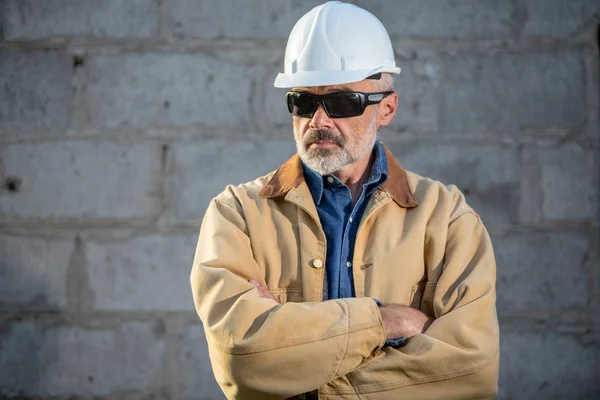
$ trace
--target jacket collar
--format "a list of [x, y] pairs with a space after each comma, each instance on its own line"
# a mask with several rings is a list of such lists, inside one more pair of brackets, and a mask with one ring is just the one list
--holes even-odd
[[[278, 169], [268, 183], [260, 190], [260, 196], [267, 198], [276, 198], [284, 195], [292, 189], [297, 187], [305, 181], [301, 159], [297, 153]], [[393, 156], [387, 147], [383, 145], [388, 163], [388, 180], [379, 188], [388, 193], [399, 206], [406, 208], [412, 208], [418, 206], [418, 202], [414, 195], [409, 188], [406, 172], [402, 166]]]

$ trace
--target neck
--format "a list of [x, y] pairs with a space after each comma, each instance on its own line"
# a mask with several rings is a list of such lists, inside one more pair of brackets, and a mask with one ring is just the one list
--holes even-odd
[[349, 188], [353, 199], [353, 203], [355, 203], [360, 195], [363, 186], [368, 180], [375, 158], [375, 147], [373, 150], [354, 163], [346, 166], [334, 174], [337, 178]]

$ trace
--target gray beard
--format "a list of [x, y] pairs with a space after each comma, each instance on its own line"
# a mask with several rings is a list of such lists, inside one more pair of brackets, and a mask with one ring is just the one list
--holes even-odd
[[372, 151], [376, 140], [376, 134], [362, 149], [356, 154], [352, 154], [344, 147], [338, 145], [339, 149], [333, 151], [328, 149], [322, 149], [308, 150], [304, 144], [296, 140], [297, 151], [302, 161], [311, 169], [321, 175], [327, 175], [335, 173], [339, 171], [346, 166], [356, 162]]
[[[355, 152], [349, 151], [348, 144], [344, 137], [327, 130], [314, 130], [301, 139], [294, 130], [294, 135], [297, 151], [302, 161], [311, 169], [321, 175], [326, 175], [336, 173], [346, 166], [356, 162], [372, 151], [377, 138], [376, 125], [376, 119], [373, 118], [368, 129], [369, 132], [376, 132], [368, 141], [362, 140], [357, 143], [358, 148], [354, 148]], [[338, 149], [331, 150], [326, 148], [318, 148], [314, 150], [309, 150], [309, 145], [319, 140], [330, 140], [338, 146]]]
[[332, 150], [324, 149], [318, 149], [311, 151], [298, 148], [298, 152], [303, 162], [311, 169], [321, 175], [325, 175], [332, 174], [340, 170], [345, 166], [355, 162], [347, 151], [343, 150], [334, 155]]

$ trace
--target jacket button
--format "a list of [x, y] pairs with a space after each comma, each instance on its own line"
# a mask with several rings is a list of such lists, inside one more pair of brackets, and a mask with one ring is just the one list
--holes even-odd
[[323, 264], [322, 260], [317, 258], [312, 261], [312, 266], [316, 268], [320, 268], [324, 265]]

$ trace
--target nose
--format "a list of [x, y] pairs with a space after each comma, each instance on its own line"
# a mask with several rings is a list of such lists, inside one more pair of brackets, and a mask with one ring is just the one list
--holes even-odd
[[318, 107], [310, 121], [309, 125], [311, 129], [328, 129], [333, 127], [333, 122], [331, 118], [327, 114], [321, 104], [319, 104]]

